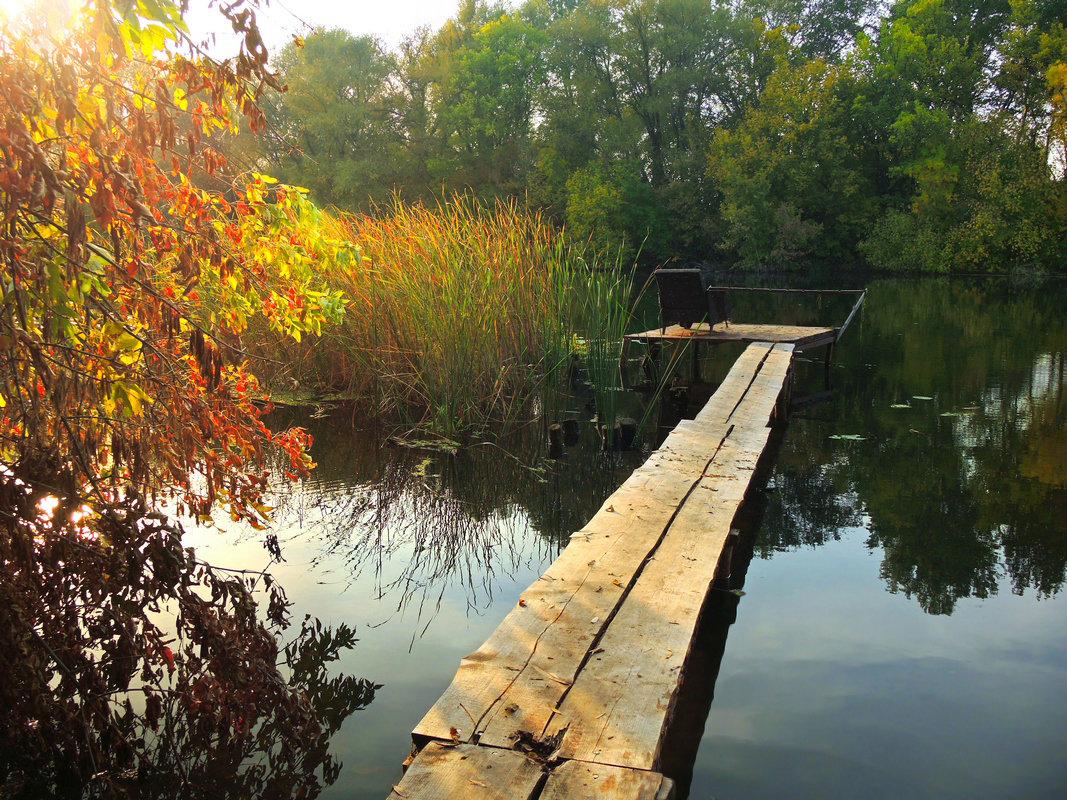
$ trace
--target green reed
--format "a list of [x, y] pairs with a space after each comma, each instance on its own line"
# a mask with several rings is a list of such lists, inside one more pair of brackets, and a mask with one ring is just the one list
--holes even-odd
[[[261, 369], [264, 380], [276, 388], [296, 387], [312, 393], [336, 391], [356, 400], [368, 412], [447, 434], [494, 420], [514, 418], [548, 384], [548, 378], [568, 363], [575, 341], [588, 343], [589, 371], [595, 385], [608, 385], [612, 350], [617, 371], [617, 352], [629, 289], [629, 278], [591, 264], [538, 214], [506, 201], [487, 206], [465, 195], [436, 206], [391, 204], [366, 215], [321, 216], [325, 234], [357, 243], [361, 256], [351, 263], [321, 264], [323, 286], [343, 291], [347, 307], [342, 322], [297, 345], [261, 336], [261, 353], [279, 362]], [[597, 397], [598, 406], [614, 401], [613, 391]]]

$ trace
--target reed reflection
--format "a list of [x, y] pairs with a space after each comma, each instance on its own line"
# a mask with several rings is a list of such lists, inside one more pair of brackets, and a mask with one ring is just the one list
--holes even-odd
[[[554, 559], [572, 532], [580, 528], [644, 457], [638, 452], [599, 452], [593, 424], [585, 423], [563, 459], [546, 459], [546, 424], [533, 423], [494, 442], [475, 443], [453, 451], [441, 451], [439, 442], [408, 442], [408, 446], [398, 446], [352, 426], [352, 420], [342, 411], [302, 420], [316, 440], [311, 454], [318, 464], [314, 476], [296, 491], [280, 492], [274, 501], [278, 535], [283, 557], [289, 545], [311, 546], [310, 560], [317, 571], [333, 573], [344, 584], [370, 579], [376, 599], [391, 601], [392, 615], [415, 614], [415, 636], [422, 635], [439, 610], [446, 594], [460, 595], [469, 613], [478, 613], [492, 605], [494, 586], [522, 569], [541, 567]], [[286, 423], [300, 422], [298, 411], [292, 410]]]

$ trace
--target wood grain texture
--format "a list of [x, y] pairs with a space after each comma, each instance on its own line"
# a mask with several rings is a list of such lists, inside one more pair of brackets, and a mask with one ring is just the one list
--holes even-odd
[[[767, 423], [788, 376], [792, 347], [770, 350], [740, 403], [727, 414], [728, 427], [693, 492], [685, 500], [665, 536], [599, 642], [599, 650], [583, 668], [546, 730], [548, 736], [565, 731], [560, 757], [652, 770], [658, 768], [663, 737], [669, 724], [689, 651], [699, 623], [699, 616], [733, 523], [770, 434]], [[683, 448], [673, 443], [666, 450], [680, 455], [714, 442], [718, 431], [706, 440], [707, 431], [725, 421], [680, 425], [672, 436]]]
[[572, 537], [569, 546], [533, 585], [522, 593], [516, 605], [481, 647], [463, 659], [450, 686], [414, 729], [415, 736], [446, 740], [455, 727], [462, 742], [489, 735], [485, 741], [507, 748], [515, 730], [541, 731], [558, 694], [569, 686], [588, 647], [601, 632], [638, 567], [653, 548], [693, 480], [674, 472], [640, 474], [612, 494], [592, 520]]
[[561, 765], [550, 776], [539, 800], [673, 800], [675, 793], [673, 781], [657, 773], [597, 764], [571, 761]]
[[600, 652], [588, 660], [549, 725], [548, 735], [567, 729], [559, 753], [560, 757], [653, 770], [659, 765], [661, 743], [667, 727], [702, 608], [735, 515], [742, 501], [759, 454], [747, 448], [735, 451], [724, 446], [684, 505], [599, 643]]
[[447, 741], [455, 728], [463, 746], [427, 745], [397, 790], [439, 791], [425, 772], [448, 772], [447, 784], [458, 792], [464, 780], [482, 782], [474, 787], [491, 792], [496, 784], [479, 777], [483, 750], [496, 760], [494, 782], [505, 762], [516, 775], [511, 797], [526, 797], [529, 776], [524, 757], [510, 749], [519, 730], [538, 738], [564, 733], [555, 755], [566, 760], [549, 778], [541, 798], [587, 797], [662, 798], [672, 789], [656, 772], [701, 611], [733, 524], [770, 435], [769, 424], [790, 375], [794, 347], [790, 344], [760, 343], [749, 346], [696, 419], [679, 423], [660, 447], [606, 501], [538, 580], [523, 592], [515, 606], [480, 648], [462, 660], [453, 682], [415, 729], [414, 736]]
[[834, 341], [838, 330], [832, 327], [812, 326], [799, 326], [753, 323], [718, 323], [710, 329], [704, 322], [689, 329], [676, 325], [668, 326], [665, 331], [659, 328], [644, 332], [626, 335], [627, 340], [662, 341], [681, 341], [692, 339], [704, 342], [773, 342], [790, 343], [805, 347], [813, 346], [818, 343], [826, 344]]
[[390, 792], [387, 800], [454, 800], [459, 797], [468, 800], [532, 800], [539, 790], [543, 775], [541, 767], [519, 752], [469, 745], [452, 746], [434, 742], [426, 746], [409, 766], [403, 778]]
[[[499, 747], [509, 747], [517, 731], [543, 732], [557, 701], [570, 686], [593, 643], [599, 638], [637, 571], [656, 546], [669, 521], [730, 429], [728, 420], [681, 423], [652, 457], [606, 500], [593, 518], [571, 538], [571, 543], [534, 585], [529, 588], [485, 643], [463, 659], [451, 684], [413, 730], [415, 737], [448, 740], [454, 727], [463, 742], [479, 741]], [[773, 348], [769, 343], [749, 347], [728, 374], [717, 396], [729, 415], [746, 395]]]

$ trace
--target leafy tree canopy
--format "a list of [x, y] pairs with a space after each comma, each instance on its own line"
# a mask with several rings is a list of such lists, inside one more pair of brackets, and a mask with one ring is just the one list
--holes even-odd
[[[271, 452], [294, 479], [309, 470], [308, 437], [298, 429], [273, 434], [262, 422], [240, 340], [250, 318], [261, 314], [274, 330], [298, 340], [340, 314], [340, 298], [312, 287], [311, 265], [318, 259], [357, 257], [351, 247], [329, 241], [305, 222], [316, 213], [300, 191], [275, 185], [268, 176], [251, 174], [219, 191], [201, 189], [205, 176], [223, 176], [226, 158], [210, 144], [214, 132], [264, 124], [257, 102], [274, 79], [251, 10], [241, 1], [219, 7], [243, 41], [237, 57], [217, 64], [190, 46], [180, 6], [171, 0], [94, 0], [76, 10], [63, 28], [29, 18], [23, 31], [8, 25], [0, 35], [0, 407], [0, 709], [0, 783], [15, 796], [141, 792], [189, 796], [216, 780], [259, 793], [306, 795], [334, 775], [315, 704], [278, 671], [287, 659], [253, 603], [253, 580], [215, 570], [182, 547], [176, 514], [208, 516], [215, 507], [260, 526], [270, 512], [262, 503]], [[286, 624], [285, 596], [266, 576], [272, 625]], [[268, 762], [249, 770], [243, 759], [258, 746], [270, 753]]]

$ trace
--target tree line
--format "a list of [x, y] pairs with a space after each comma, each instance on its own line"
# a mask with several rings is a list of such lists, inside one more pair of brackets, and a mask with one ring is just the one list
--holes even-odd
[[234, 143], [290, 181], [310, 188], [317, 202], [364, 210], [398, 192], [411, 201], [462, 191], [527, 200], [600, 250], [655, 262], [692, 259], [756, 269], [815, 265], [927, 271], [979, 271], [1061, 267], [1067, 208], [1063, 168], [1067, 157], [1067, 3], [1058, 0], [729, 0], [529, 0], [515, 7], [464, 0], [456, 16], [437, 30], [421, 29], [392, 52], [373, 38], [322, 28], [284, 47], [273, 62], [288, 90], [267, 101], [268, 133], [256, 142]]

